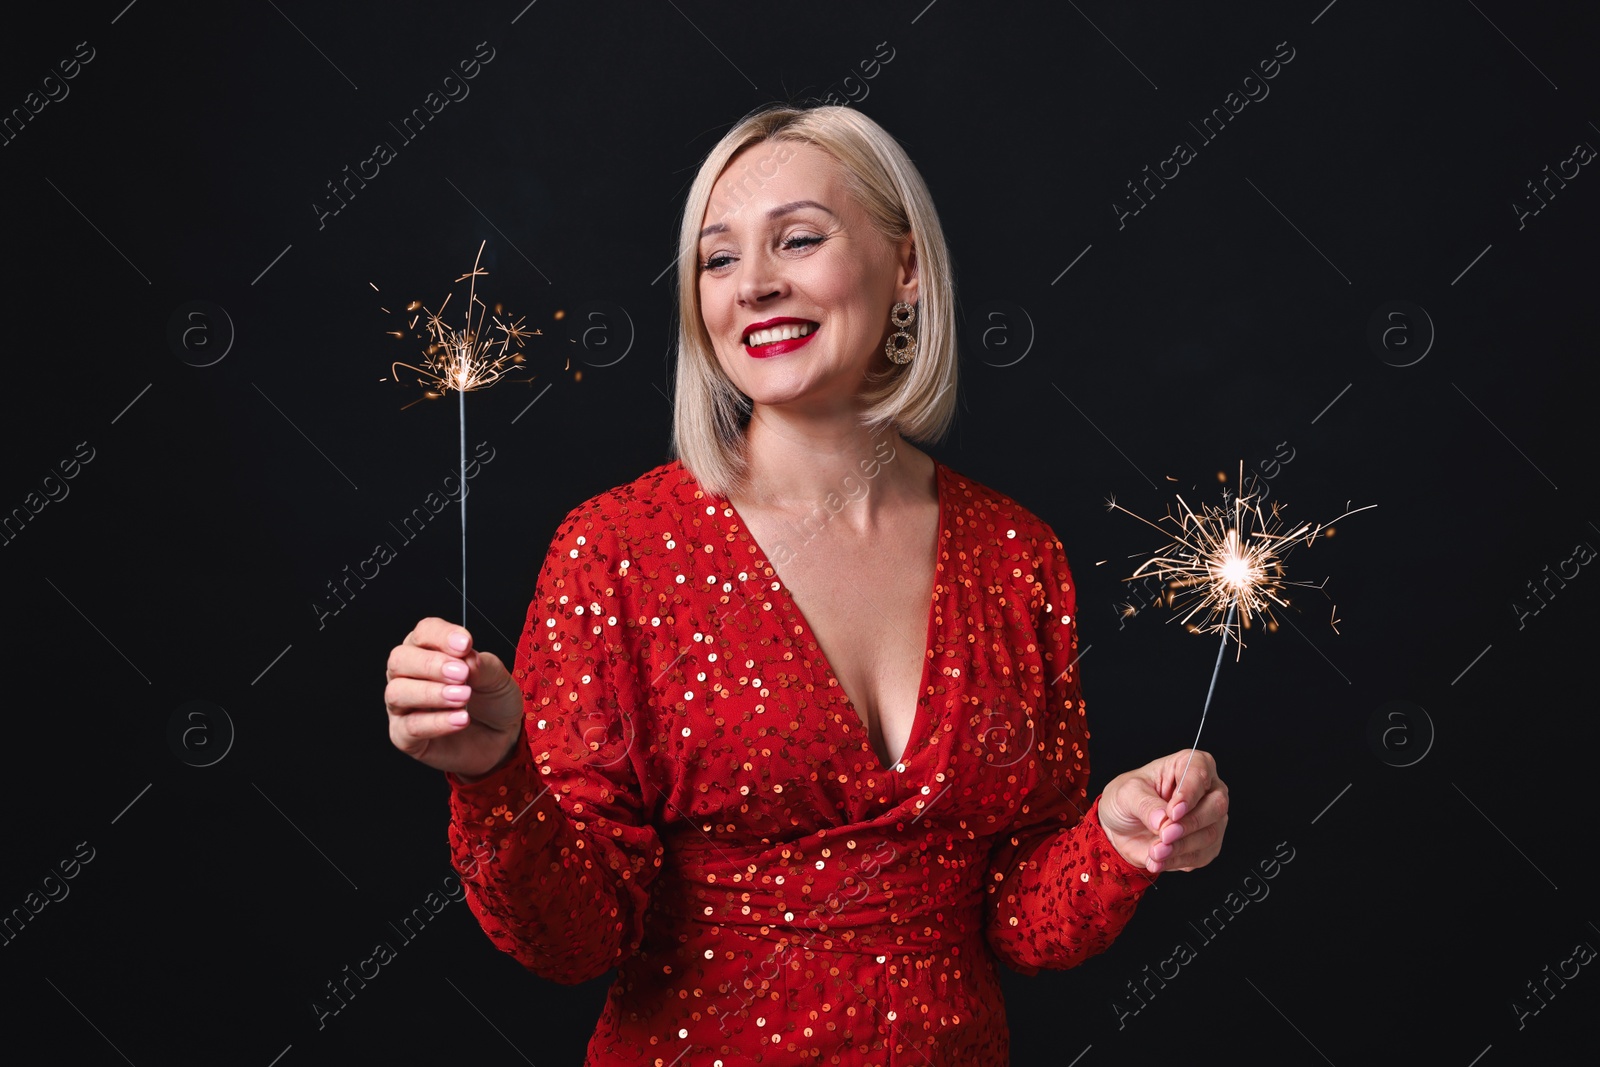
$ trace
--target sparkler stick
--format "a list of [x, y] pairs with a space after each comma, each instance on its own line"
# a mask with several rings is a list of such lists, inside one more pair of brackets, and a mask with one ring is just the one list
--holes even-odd
[[[465, 625], [468, 605], [466, 590], [466, 475], [465, 393], [491, 387], [526, 361], [520, 351], [527, 337], [542, 334], [542, 330], [525, 331], [522, 317], [513, 322], [501, 322], [501, 306], [497, 304], [493, 317], [475, 293], [475, 279], [489, 273], [478, 266], [486, 240], [481, 243], [472, 270], [455, 280], [469, 282], [469, 295], [464, 327], [456, 330], [447, 326], [442, 316], [450, 298], [448, 294], [437, 312], [430, 311], [418, 301], [412, 301], [405, 311], [423, 313], [412, 318], [407, 328], [412, 330], [422, 320], [428, 343], [423, 351], [424, 361], [421, 367], [397, 361], [390, 370], [398, 382], [398, 369], [403, 367], [418, 374], [417, 382], [425, 388], [423, 399], [439, 399], [453, 390], [458, 393], [462, 583], [462, 620]], [[490, 317], [499, 336], [485, 331], [484, 318]], [[389, 334], [405, 340], [406, 331], [395, 330]]]
[[[1289, 587], [1322, 588], [1322, 584], [1286, 581], [1283, 562], [1295, 546], [1332, 533], [1332, 523], [1301, 523], [1284, 532], [1280, 505], [1272, 503], [1264, 512], [1254, 485], [1246, 488], [1240, 463], [1240, 492], [1233, 495], [1231, 506], [1202, 505], [1198, 514], [1179, 496], [1176, 516], [1170, 508], [1161, 521], [1177, 525], [1175, 539], [1136, 569], [1130, 580], [1149, 574], [1166, 580], [1165, 603], [1177, 609], [1189, 605], [1181, 620], [1192, 633], [1217, 632], [1222, 636], [1199, 727], [1203, 729], [1229, 637], [1238, 644], [1237, 661], [1244, 646], [1241, 630], [1249, 628], [1254, 617], [1266, 618], [1268, 630], [1278, 629], [1272, 607], [1289, 607], [1286, 595]], [[1118, 505], [1113, 498], [1107, 509], [1120, 510], [1165, 533], [1162, 527]], [[1194, 755], [1194, 745], [1173, 795], [1181, 791]], [[1377, 505], [1346, 511], [1333, 522]]]
[[[1225, 626], [1223, 637], [1219, 644], [1217, 659], [1215, 663], [1195, 740], [1191, 747], [1189, 755], [1177, 786], [1173, 792], [1174, 798], [1178, 796], [1185, 780], [1201, 733], [1212, 698], [1226, 645], [1227, 635]], [[1227, 624], [1231, 624], [1236, 607], [1230, 604]]]
[[462, 625], [467, 626], [467, 616], [466, 573], [467, 567], [466, 528], [466, 508], [465, 501], [467, 493], [466, 480], [465, 390], [458, 390], [459, 461], [461, 529], [462, 611]]

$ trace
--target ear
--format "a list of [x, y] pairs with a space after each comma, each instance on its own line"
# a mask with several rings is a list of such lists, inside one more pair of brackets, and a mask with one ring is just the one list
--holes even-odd
[[920, 295], [920, 279], [915, 244], [912, 235], [908, 233], [902, 240], [899, 249], [899, 272], [897, 280], [898, 300], [914, 305], [918, 303]]

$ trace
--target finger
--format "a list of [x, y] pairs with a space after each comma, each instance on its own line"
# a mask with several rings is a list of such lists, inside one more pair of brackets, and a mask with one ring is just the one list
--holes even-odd
[[470, 716], [464, 711], [440, 712], [416, 712], [395, 718], [391, 723], [391, 740], [397, 748], [404, 752], [410, 752], [422, 746], [425, 742], [459, 732], [470, 722]]
[[1149, 789], [1148, 783], [1140, 779], [1130, 779], [1128, 785], [1139, 791], [1132, 805], [1124, 804], [1124, 811], [1131, 807], [1142, 827], [1146, 828], [1153, 833], [1159, 831], [1168, 820], [1168, 814], [1165, 801], [1158, 795]]
[[466, 655], [472, 648], [471, 632], [459, 625], [437, 617], [430, 617], [420, 621], [406, 640], [407, 644], [460, 656]]
[[1214, 788], [1198, 799], [1193, 809], [1179, 818], [1187, 834], [1198, 829], [1212, 824], [1226, 817], [1230, 804], [1230, 794], [1225, 784], [1218, 780]]
[[433, 681], [462, 683], [467, 682], [470, 671], [469, 665], [460, 657], [416, 646], [402, 644], [392, 649], [387, 665], [387, 679], [405, 678], [422, 679]]
[[507, 667], [494, 653], [474, 651], [465, 654], [465, 660], [470, 672], [467, 682], [481, 692], [488, 692], [491, 688], [507, 687], [515, 684]]
[[1225, 815], [1221, 820], [1184, 837], [1178, 844], [1174, 845], [1172, 854], [1166, 857], [1167, 865], [1183, 869], [1192, 869], [1209, 863], [1219, 854], [1227, 820]]
[[1187, 766], [1186, 772], [1181, 772], [1181, 785], [1173, 794], [1171, 799], [1174, 807], [1182, 800], [1190, 800], [1193, 808], [1192, 800], [1206, 795], [1217, 784], [1215, 759], [1207, 751], [1195, 749], [1191, 760], [1188, 749], [1168, 759], [1182, 759], [1180, 766]]
[[1221, 819], [1184, 835], [1173, 847], [1175, 853], [1171, 862], [1186, 862], [1186, 864], [1205, 864], [1222, 852], [1222, 835], [1227, 829], [1227, 816], [1222, 816]]
[[391, 716], [399, 717], [418, 711], [456, 710], [462, 708], [471, 697], [472, 691], [469, 686], [433, 682], [410, 678], [395, 678], [388, 683], [385, 690], [385, 704]]
[[1113, 819], [1119, 823], [1119, 829], [1132, 829], [1124, 823], [1137, 823], [1141, 831], [1155, 833], [1168, 821], [1165, 801], [1156, 791], [1156, 777], [1147, 766], [1139, 771], [1118, 776], [1106, 798], [1112, 801], [1111, 810]]

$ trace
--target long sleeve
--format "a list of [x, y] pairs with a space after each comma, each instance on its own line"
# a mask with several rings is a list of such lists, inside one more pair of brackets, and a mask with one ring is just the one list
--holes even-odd
[[1067, 969], [1106, 949], [1130, 919], [1140, 898], [1153, 881], [1146, 871], [1127, 862], [1110, 842], [1098, 819], [1098, 798], [1090, 804], [1086, 789], [1089, 778], [1088, 733], [1079, 681], [1075, 592], [1060, 541], [1048, 529], [1034, 543], [1033, 617], [1045, 675], [1034, 752], [1040, 771], [1011, 829], [993, 845], [985, 885], [985, 934], [997, 956], [1019, 974], [1032, 975], [1043, 969]]
[[490, 940], [533, 972], [562, 984], [576, 984], [602, 975], [639, 949], [651, 885], [662, 866], [662, 844], [642, 798], [643, 746], [633, 744], [644, 697], [621, 638], [628, 621], [615, 592], [616, 542], [605, 515], [591, 502], [570, 512], [550, 545], [517, 648], [512, 675], [524, 693], [524, 733], [512, 759], [486, 777], [468, 784], [451, 773], [449, 838], [453, 864], [462, 877], [468, 903]]

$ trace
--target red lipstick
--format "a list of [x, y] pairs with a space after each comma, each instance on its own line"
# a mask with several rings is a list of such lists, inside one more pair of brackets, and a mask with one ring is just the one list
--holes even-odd
[[755, 358], [764, 358], [784, 354], [795, 350], [809, 342], [820, 330], [820, 326], [808, 320], [786, 317], [780, 317], [752, 324], [745, 330], [743, 336], [747, 337], [758, 331], [788, 324], [808, 324], [813, 326], [812, 330], [803, 336], [770, 343], [757, 347], [745, 344], [746, 353]]

